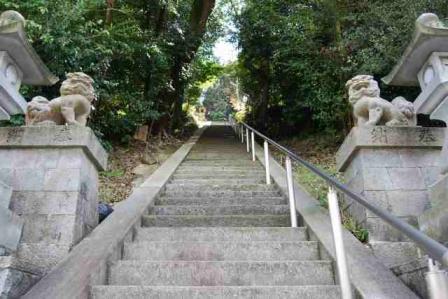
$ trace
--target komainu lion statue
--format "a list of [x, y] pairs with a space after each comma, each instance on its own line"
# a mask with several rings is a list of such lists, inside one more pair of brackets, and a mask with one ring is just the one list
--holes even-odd
[[416, 116], [414, 111], [413, 104], [402, 97], [397, 97], [391, 102], [385, 100], [380, 97], [380, 90], [377, 82], [369, 75], [357, 75], [346, 83], [348, 90], [350, 104], [353, 106], [353, 110], [358, 126], [375, 126], [379, 125], [394, 126], [416, 126]]
[[94, 80], [84, 73], [77, 72], [67, 74], [67, 79], [61, 84], [60, 91], [61, 96], [50, 101], [42, 96], [35, 97], [28, 104], [26, 116], [26, 125], [78, 125], [85, 126], [91, 111], [91, 104], [96, 98], [93, 86]]

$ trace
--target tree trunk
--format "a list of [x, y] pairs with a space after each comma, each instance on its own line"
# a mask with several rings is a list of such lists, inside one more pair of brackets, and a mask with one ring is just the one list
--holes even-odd
[[115, 0], [106, 0], [107, 7], [106, 12], [106, 21], [105, 21], [108, 26], [112, 24], [113, 17], [112, 13], [115, 5]]
[[270, 63], [269, 58], [265, 58], [263, 61], [259, 74], [260, 74], [259, 84], [260, 84], [260, 98], [257, 111], [256, 120], [256, 124], [259, 129], [265, 130], [268, 122], [267, 115], [270, 98]]

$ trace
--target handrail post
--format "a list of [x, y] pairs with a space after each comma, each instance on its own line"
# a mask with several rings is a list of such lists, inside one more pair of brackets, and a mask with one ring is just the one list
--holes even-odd
[[286, 167], [287, 181], [288, 189], [289, 201], [290, 211], [291, 223], [291, 227], [296, 227], [298, 226], [297, 222], [297, 218], [295, 202], [295, 198], [293, 181], [292, 170], [291, 160], [289, 156], [286, 156]]
[[255, 135], [253, 131], [251, 133], [252, 150], [252, 161], [256, 161], [255, 148]]
[[269, 151], [269, 145], [267, 141], [265, 139], [264, 144], [264, 155], [265, 161], [266, 179], [266, 184], [269, 185], [271, 184], [270, 170]]
[[446, 272], [440, 269], [438, 265], [430, 258], [428, 260], [429, 271], [425, 274], [429, 296], [430, 299], [448, 299], [448, 276]]
[[246, 134], [247, 150], [248, 154], [250, 151], [250, 144], [249, 137], [250, 139], [249, 134], [249, 130], [250, 129], [246, 128]]
[[342, 226], [339, 207], [336, 190], [331, 186], [328, 193], [328, 197], [329, 213], [330, 215], [336, 254], [336, 260], [341, 293], [343, 299], [352, 299], [352, 294], [348, 270], [342, 233]]
[[241, 143], [244, 144], [244, 128], [242, 124], [240, 128], [241, 138]]

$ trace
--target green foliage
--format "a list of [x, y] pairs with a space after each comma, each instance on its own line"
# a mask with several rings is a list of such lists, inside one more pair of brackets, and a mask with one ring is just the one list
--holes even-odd
[[[97, 0], [31, 0], [27, 1], [3, 0], [0, 4], [0, 11], [14, 9], [23, 14], [27, 20], [27, 34], [33, 46], [52, 72], [63, 80], [67, 72], [80, 71], [87, 73], [94, 78], [98, 100], [95, 104], [96, 109], [89, 124], [98, 135], [108, 140], [126, 142], [140, 125], [158, 122], [171, 117], [173, 108], [172, 94], [179, 95], [182, 101], [186, 88], [189, 98], [197, 97], [197, 81], [201, 81], [215, 71], [216, 65], [211, 62], [207, 50], [220, 33], [221, 24], [219, 18], [213, 17], [207, 33], [197, 34], [192, 38], [190, 28], [194, 22], [190, 17], [207, 4], [209, 12], [215, 6], [207, 1], [181, 0], [133, 0], [129, 1], [117, 0], [113, 1]], [[37, 95], [53, 98], [59, 95], [59, 85], [51, 87], [23, 87], [22, 92], [28, 100]], [[179, 58], [188, 56], [188, 60], [184, 62], [179, 70], [175, 69]], [[200, 23], [203, 29], [208, 21], [207, 16], [200, 15]], [[185, 84], [176, 85], [174, 80], [181, 80]], [[205, 50], [199, 51], [201, 45]], [[195, 45], [192, 50], [191, 43]]]
[[13, 115], [15, 116], [11, 116], [10, 120], [4, 121], [0, 121], [0, 127], [14, 127], [21, 126], [25, 124], [25, 121], [24, 116], [20, 115]]
[[[348, 130], [351, 122], [350, 109], [346, 100], [344, 83], [354, 75], [364, 73], [374, 75], [378, 80], [389, 72], [400, 56], [410, 40], [416, 18], [423, 12], [435, 12], [442, 18], [447, 17], [446, 0], [418, 0], [414, 1], [402, 0], [385, 1], [375, 0], [363, 0], [357, 1], [337, 0], [248, 0], [241, 14], [236, 14], [235, 18], [239, 31], [236, 35], [241, 47], [240, 62], [243, 69], [240, 73], [245, 92], [250, 96], [251, 115], [250, 120], [255, 124], [270, 130], [271, 135], [280, 135], [291, 130], [313, 129], [332, 133]], [[403, 95], [412, 101], [416, 95], [416, 90], [411, 88], [396, 88], [381, 86], [384, 97], [389, 98], [399, 95]]]
[[101, 176], [109, 178], [116, 177], [120, 177], [124, 176], [124, 171], [120, 169], [116, 169], [118, 170], [109, 171], [105, 171], [100, 173]]

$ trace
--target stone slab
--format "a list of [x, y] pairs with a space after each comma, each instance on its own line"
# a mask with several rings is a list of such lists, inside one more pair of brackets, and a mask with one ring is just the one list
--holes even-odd
[[302, 241], [307, 241], [307, 233], [305, 228], [301, 227], [296, 228], [286, 227], [198, 227], [187, 228], [181, 227], [171, 228], [167, 227], [153, 227], [149, 228], [140, 228], [136, 230], [135, 242], [146, 242], [150, 241], [167, 242], [240, 242], [257, 242], [264, 241], [283, 242], [291, 240]]
[[428, 270], [428, 262], [426, 257], [418, 258], [411, 261], [391, 268], [394, 273], [398, 277], [415, 292], [422, 298], [429, 298], [427, 290], [427, 285], [425, 277]]
[[147, 286], [96, 286], [92, 288], [92, 299], [111, 299], [132, 298], [156, 298], [161, 299], [184, 298], [206, 299], [215, 298], [225, 299], [246, 298], [271, 299], [275, 298], [290, 299], [341, 299], [340, 286], [324, 285], [317, 286], [279, 286], [271, 287], [267, 286], [247, 287], [177, 287], [167, 286], [163, 287]]
[[75, 214], [78, 201], [78, 192], [68, 191], [56, 192], [38, 191], [40, 192], [18, 191], [13, 192], [11, 203], [11, 209], [17, 213], [22, 215], [33, 214], [50, 214], [54, 215], [63, 214]]
[[10, 204], [10, 201], [12, 193], [12, 188], [1, 181], [0, 182], [0, 208], [8, 209]]
[[418, 250], [414, 243], [410, 242], [377, 242], [369, 242], [369, 245], [372, 249], [374, 253], [387, 267], [391, 268], [395, 266], [402, 265], [411, 261], [415, 260], [418, 256]]
[[91, 129], [87, 127], [77, 126], [33, 126], [29, 127], [13, 127], [15, 128], [6, 127], [0, 128], [0, 150], [19, 148], [31, 148], [35, 149], [42, 148], [48, 149], [69, 148], [81, 148], [86, 154], [99, 171], [105, 170], [107, 166], [107, 153], [98, 140]]
[[33, 284], [37, 282], [39, 278], [38, 276], [28, 272], [24, 272], [13, 268], [4, 268], [0, 267], [0, 298], [19, 298], [19, 296], [28, 290]]
[[[446, 128], [401, 127], [396, 127], [376, 126], [374, 127], [354, 127], [346, 138], [344, 142], [339, 149], [336, 155], [337, 167], [339, 171], [344, 171], [358, 150], [363, 149], [370, 149], [374, 148], [383, 150], [378, 153], [377, 160], [381, 161], [382, 158], [386, 158], [384, 150], [390, 148], [399, 148], [412, 149], [425, 148], [441, 150], [444, 142]], [[394, 158], [387, 157], [386, 161], [391, 164]], [[400, 152], [404, 159], [408, 158], [404, 152]]]
[[433, 238], [443, 243], [448, 245], [448, 175], [446, 175], [436, 183], [430, 187], [430, 207], [419, 217], [419, 221], [420, 229]]
[[151, 262], [147, 261], [119, 261], [111, 265], [109, 284], [114, 285], [142, 285], [165, 286], [171, 285], [192, 286], [260, 286], [323, 285], [330, 285], [334, 284], [332, 265], [330, 261], [271, 261], [267, 262], [251, 261], [172, 261]]
[[11, 211], [0, 206], [0, 226], [1, 230], [0, 237], [0, 247], [3, 247], [12, 252], [16, 250], [22, 235], [23, 221], [19, 216], [15, 214]]

